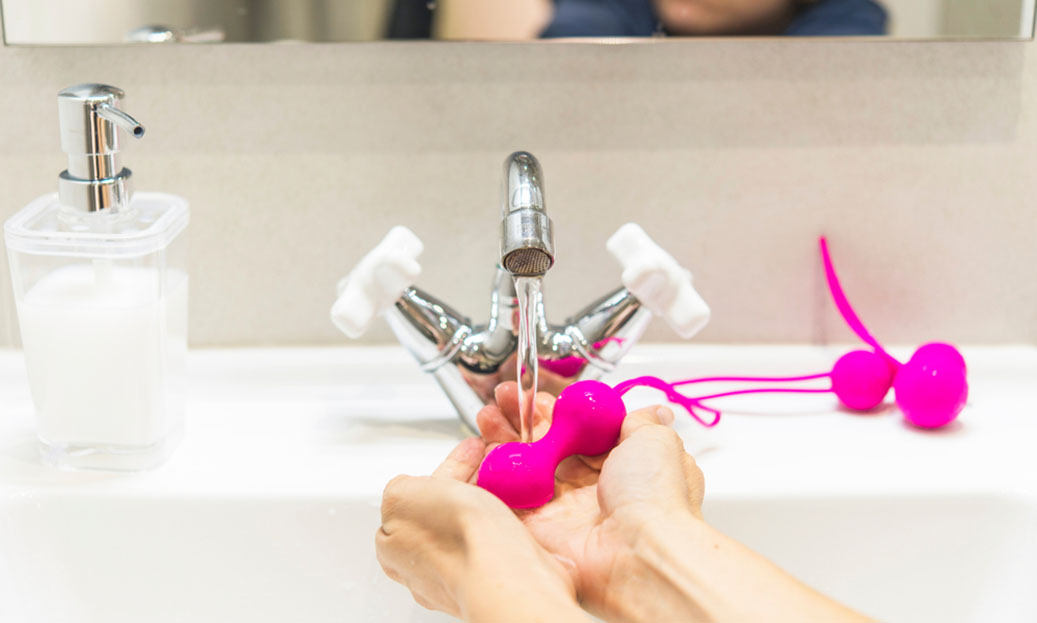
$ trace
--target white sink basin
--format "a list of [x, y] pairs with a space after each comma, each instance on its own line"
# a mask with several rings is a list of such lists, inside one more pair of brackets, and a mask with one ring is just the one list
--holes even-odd
[[710, 502], [704, 511], [712, 524], [771, 559], [802, 580], [826, 594], [885, 621], [995, 622], [1037, 622], [1037, 508], [1019, 499], [980, 494], [953, 496], [880, 496], [723, 500]]
[[[395, 473], [428, 473], [460, 436], [459, 426], [438, 389], [396, 348], [379, 349], [204, 351], [192, 354], [193, 394], [185, 440], [172, 461], [152, 473], [129, 475], [55, 472], [38, 465], [32, 441], [31, 411], [19, 356], [0, 353], [0, 621], [82, 623], [203, 622], [449, 621], [414, 604], [406, 590], [384, 578], [372, 554], [381, 487]], [[1037, 457], [1030, 449], [1036, 436], [1037, 349], [1018, 347], [968, 351], [973, 392], [960, 427], [935, 435], [906, 429], [895, 415], [855, 416], [834, 411], [830, 397], [811, 396], [766, 403], [774, 415], [728, 414], [717, 430], [707, 432], [682, 419], [679, 427], [707, 475], [706, 519], [821, 590], [883, 620], [1008, 623], [1037, 621]], [[624, 375], [649, 372], [674, 378], [708, 372], [760, 373], [823, 369], [837, 351], [809, 348], [717, 348], [684, 346], [640, 348], [623, 366]], [[760, 411], [759, 399], [729, 404], [743, 411]], [[636, 393], [629, 404], [656, 401], [651, 393]]]
[[0, 502], [0, 620], [24, 622], [242, 622], [449, 621], [414, 604], [406, 590], [385, 578], [374, 558], [373, 536], [378, 526], [378, 512], [373, 500], [353, 500], [303, 496], [270, 498], [250, 495], [235, 499], [68, 496], [27, 496]]

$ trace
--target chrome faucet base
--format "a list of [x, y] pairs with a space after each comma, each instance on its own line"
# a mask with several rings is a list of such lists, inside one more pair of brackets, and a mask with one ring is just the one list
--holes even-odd
[[[516, 379], [517, 343], [517, 302], [512, 274], [498, 266], [492, 291], [489, 322], [475, 326], [448, 306], [418, 288], [409, 287], [386, 314], [390, 326], [402, 345], [414, 356], [423, 370], [433, 375], [455, 407], [467, 427], [477, 433], [476, 415], [485, 405], [494, 403], [494, 389], [499, 383]], [[547, 324], [542, 303], [538, 312], [538, 331], [539, 389], [556, 395], [568, 385], [579, 380], [596, 379], [612, 369], [641, 336], [653, 316], [627, 289], [621, 288], [592, 304], [561, 325]]]

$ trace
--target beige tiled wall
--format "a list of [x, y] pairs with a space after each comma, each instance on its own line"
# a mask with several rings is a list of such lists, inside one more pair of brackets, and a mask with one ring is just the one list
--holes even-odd
[[[700, 41], [619, 46], [483, 44], [286, 45], [101, 49], [0, 49], [0, 215], [4, 218], [53, 185], [64, 160], [57, 148], [54, 93], [74, 81], [105, 81], [128, 90], [127, 109], [145, 122], [149, 134], [126, 153], [140, 189], [174, 192], [192, 200], [192, 339], [195, 344], [329, 344], [342, 342], [327, 318], [334, 281], [394, 223], [409, 224], [427, 243], [421, 284], [467, 313], [482, 318], [495, 255], [500, 161], [513, 149], [533, 150], [546, 168], [548, 208], [555, 222], [559, 262], [547, 279], [548, 313], [559, 319], [617, 283], [619, 274], [604, 250], [604, 239], [626, 220], [636, 220], [694, 271], [699, 288], [714, 307], [714, 321], [700, 339], [712, 341], [801, 341], [850, 338], [825, 302], [815, 249], [815, 236], [827, 232], [850, 294], [876, 333], [890, 341], [949, 339], [970, 342], [1035, 341], [1037, 331], [1037, 48], [1028, 43], [903, 43], [780, 41]], [[0, 341], [10, 340], [10, 298], [4, 281]], [[656, 322], [649, 338], [671, 340], [668, 329]], [[391, 339], [382, 324], [367, 339]]]

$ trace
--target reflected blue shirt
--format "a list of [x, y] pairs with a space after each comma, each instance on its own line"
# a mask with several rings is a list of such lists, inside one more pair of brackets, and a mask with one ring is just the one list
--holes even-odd
[[[541, 36], [545, 38], [570, 37], [639, 37], [650, 36], [658, 31], [658, 21], [651, 0], [557, 0], [555, 16]], [[784, 34], [794, 36], [862, 36], [886, 34], [888, 17], [884, 8], [873, 0], [820, 0], [814, 4], [802, 8]]]

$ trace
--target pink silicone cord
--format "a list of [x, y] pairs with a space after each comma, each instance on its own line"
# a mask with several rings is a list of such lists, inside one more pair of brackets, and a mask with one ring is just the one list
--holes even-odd
[[[720, 410], [705, 405], [703, 401], [739, 395], [769, 393], [788, 393], [809, 394], [830, 393], [832, 388], [759, 388], [738, 390], [697, 397], [688, 397], [676, 391], [675, 386], [686, 384], [713, 382], [734, 382], [738, 381], [757, 382], [791, 382], [813, 380], [830, 377], [830, 373], [791, 377], [710, 377], [669, 383], [655, 376], [643, 376], [627, 380], [616, 385], [615, 389], [621, 396], [634, 387], [643, 386], [650, 387], [663, 392], [669, 401], [682, 407], [697, 421], [705, 427], [715, 427], [719, 422], [722, 414]], [[711, 422], [697, 414], [696, 409], [713, 414]]]
[[[699, 403], [696, 399], [685, 396], [676, 391], [672, 384], [668, 383], [657, 377], [651, 376], [643, 376], [624, 381], [615, 386], [615, 389], [621, 396], [634, 387], [643, 386], [650, 387], [663, 392], [669, 401], [682, 407], [697, 421], [702, 425], [708, 428], [716, 426], [720, 420], [721, 414], [719, 410], [708, 407]], [[697, 413], [695, 409], [700, 409], [714, 415], [710, 422]]]
[[830, 377], [830, 373], [821, 373], [812, 375], [783, 377], [705, 377], [678, 381], [671, 384], [674, 386], [720, 382], [798, 382], [826, 378]]
[[822, 236], [819, 240], [821, 254], [828, 286], [834, 302], [838, 310], [849, 327], [865, 342], [871, 346], [881, 355], [898, 367], [901, 365], [897, 360], [887, 353], [878, 341], [873, 337], [855, 312], [844, 293], [835, 270], [828, 250], [826, 238]]
[[832, 391], [830, 388], [821, 389], [789, 388], [757, 388], [752, 389], [733, 391], [697, 397], [693, 400], [700, 401], [709, 400], [739, 395], [765, 393], [797, 393], [801, 394], [828, 393]]

